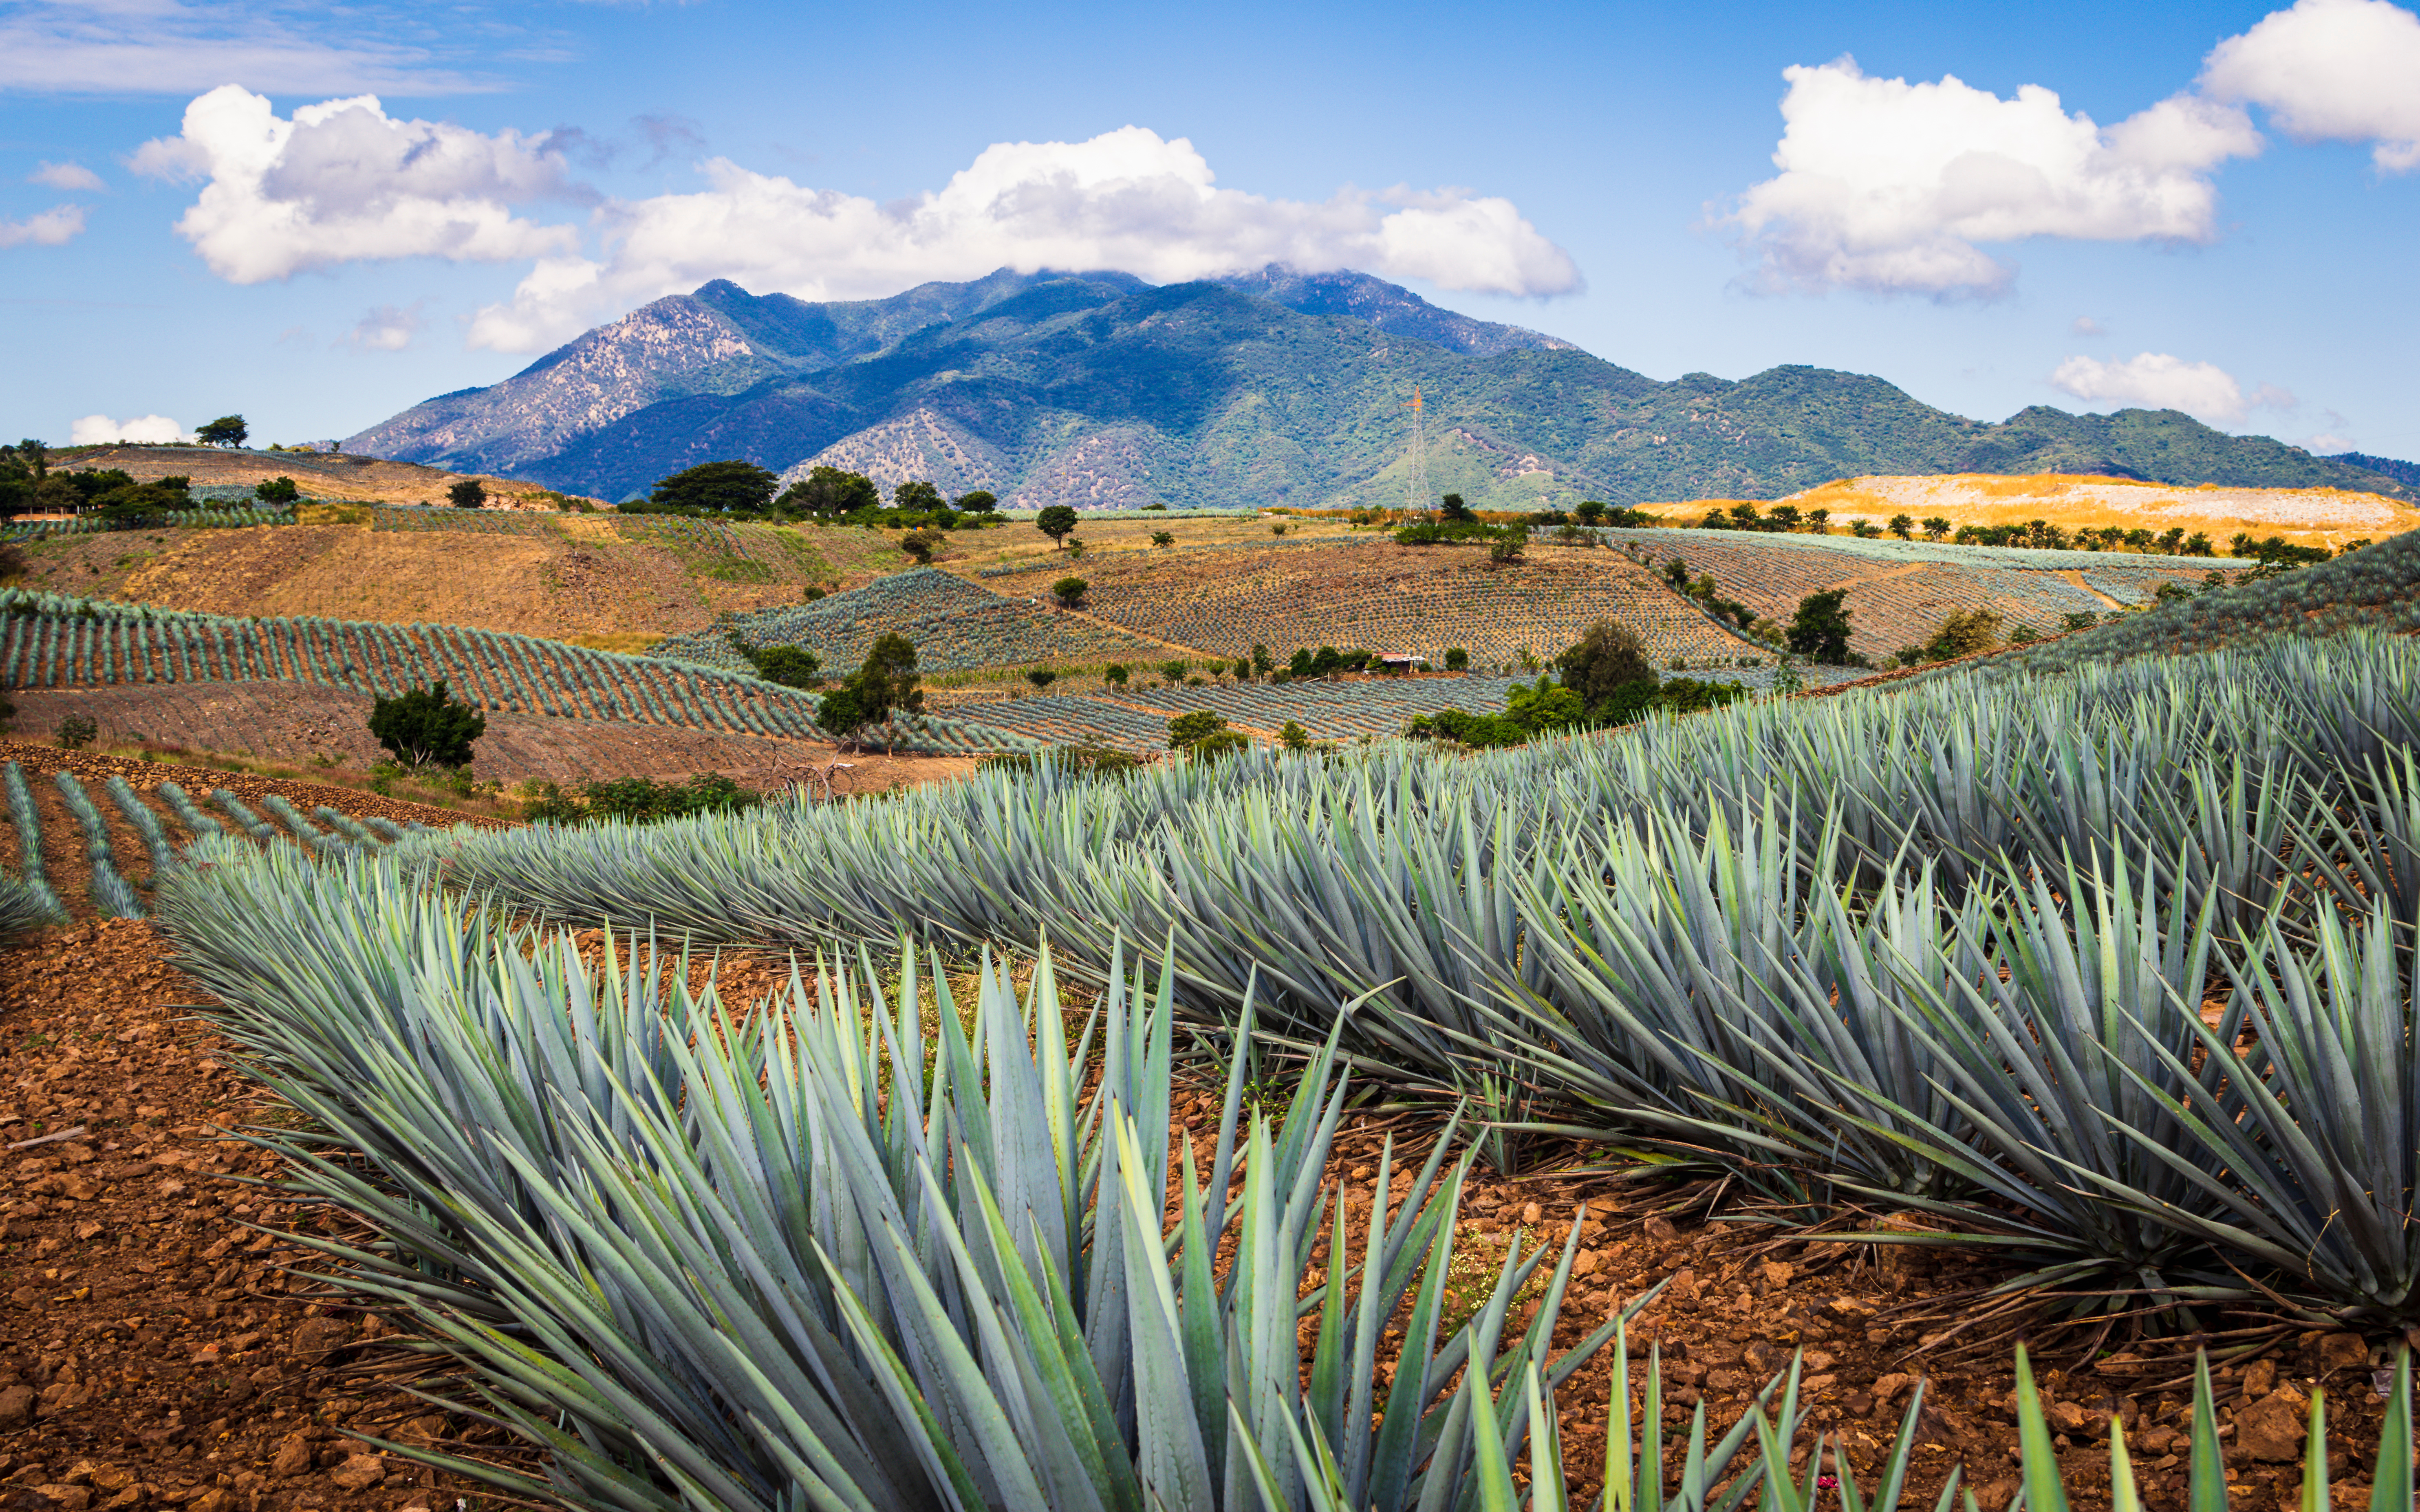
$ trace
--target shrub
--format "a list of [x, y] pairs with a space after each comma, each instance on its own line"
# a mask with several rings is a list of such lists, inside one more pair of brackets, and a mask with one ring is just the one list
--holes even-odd
[[1216, 758], [1234, 753], [1249, 748], [1251, 743], [1249, 737], [1237, 731], [1220, 729], [1190, 743], [1186, 748], [1196, 758]]
[[255, 489], [256, 497], [262, 502], [274, 505], [294, 503], [300, 497], [300, 489], [291, 477], [282, 476], [258, 484]]
[[[829, 466], [816, 466], [807, 477], [791, 486], [775, 503], [783, 511], [831, 518], [880, 507], [878, 488], [862, 474]], [[976, 508], [971, 500], [981, 497], [985, 510], [992, 507], [989, 495], [970, 495], [958, 501], [959, 509]]]
[[449, 501], [453, 507], [476, 510], [484, 507], [488, 495], [483, 484], [475, 477], [459, 478], [447, 489]]
[[1585, 501], [1578, 505], [1575, 512], [1582, 524], [1593, 527], [1602, 521], [1606, 512], [1606, 504], [1597, 501]]
[[97, 737], [97, 724], [90, 717], [79, 715], [70, 715], [62, 719], [55, 731], [55, 741], [60, 748], [70, 750], [80, 750], [92, 743]]
[[1140, 756], [1114, 748], [1081, 744], [1060, 746], [1046, 752], [995, 752], [977, 759], [977, 769], [1035, 770], [1046, 762], [1064, 772], [1086, 777], [1122, 777], [1140, 770], [1147, 764]]
[[1508, 526], [1489, 544], [1489, 558], [1491, 564], [1503, 565], [1515, 563], [1522, 560], [1526, 550], [1527, 531], [1519, 526]]
[[[1658, 680], [1640, 638], [1630, 627], [1608, 621], [1598, 621], [1575, 643], [1554, 658], [1564, 684], [1590, 711], [1615, 699], [1622, 690], [1643, 684], [1651, 695]], [[1448, 667], [1453, 668], [1456, 652], [1448, 652]]]
[[743, 787], [726, 775], [709, 773], [693, 775], [683, 782], [659, 781], [644, 777], [592, 781], [582, 788], [585, 819], [592, 822], [615, 821], [645, 823], [708, 813], [733, 812], [761, 804], [763, 795]]
[[789, 687], [811, 688], [822, 682], [819, 656], [794, 644], [781, 644], [755, 649], [748, 654], [760, 678]]
[[1254, 665], [1249, 657], [1239, 657], [1232, 665], [1232, 675], [1239, 682], [1249, 681], [1254, 674]]
[[1188, 663], [1182, 659], [1172, 659], [1159, 664], [1158, 671], [1164, 682], [1171, 685], [1181, 682], [1188, 670]]
[[1129, 670], [1124, 663], [1112, 663], [1104, 668], [1103, 674], [1104, 682], [1122, 687], [1127, 683], [1129, 676]]
[[473, 760], [472, 744], [485, 733], [485, 717], [471, 704], [449, 699], [446, 681], [441, 679], [426, 687], [410, 689], [393, 699], [378, 698], [368, 720], [368, 730], [397, 761], [416, 765], [464, 767]]
[[903, 535], [899, 543], [900, 548], [921, 563], [929, 564], [937, 548], [944, 543], [944, 538], [938, 534], [923, 531], [915, 531]]
[[1080, 604], [1089, 586], [1087, 580], [1081, 578], [1070, 576], [1057, 580], [1052, 587], [1052, 594], [1063, 607], [1074, 608]]
[[1028, 681], [1038, 690], [1046, 689], [1057, 680], [1058, 674], [1054, 670], [1044, 668], [1035, 668], [1028, 671], [1025, 675]]
[[1447, 649], [1444, 655], [1444, 667], [1448, 671], [1466, 671], [1469, 664], [1469, 656], [1465, 648], [1453, 647]]
[[1278, 737], [1280, 745], [1291, 750], [1299, 750], [1307, 748], [1311, 743], [1308, 732], [1296, 720], [1287, 719], [1280, 727]]
[[1257, 674], [1264, 675], [1269, 673], [1276, 665], [1269, 648], [1264, 643], [1255, 643], [1251, 649], [1251, 663]]
[[1270, 528], [1270, 533], [1274, 536], [1282, 537], [1288, 532], [1288, 527], [1286, 523], [1274, 523]]
[[1954, 611], [1946, 618], [1922, 651], [1927, 659], [1941, 660], [1988, 651], [1999, 644], [2003, 617], [1993, 610], [1979, 608], [1971, 610]]
[[1153, 546], [1161, 548], [1171, 547], [1175, 539], [1173, 532], [1165, 530], [1152, 532], [1150, 537]]
[[1168, 728], [1168, 745], [1171, 749], [1187, 748], [1212, 735], [1226, 730], [1227, 724], [1223, 717], [1209, 710], [1194, 710], [1175, 717], [1170, 720]]

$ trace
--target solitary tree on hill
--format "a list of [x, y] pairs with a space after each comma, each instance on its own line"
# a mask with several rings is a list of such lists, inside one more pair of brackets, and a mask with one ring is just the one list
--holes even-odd
[[483, 482], [474, 477], [466, 477], [458, 480], [448, 487], [449, 501], [454, 507], [473, 510], [483, 508], [488, 497]]
[[461, 767], [472, 762], [472, 744], [485, 733], [486, 719], [472, 704], [449, 699], [446, 681], [439, 680], [426, 687], [410, 689], [393, 699], [378, 698], [368, 720], [369, 733], [399, 761], [412, 764]]
[[1077, 512], [1072, 506], [1053, 505], [1040, 510], [1035, 522], [1036, 528], [1058, 544], [1074, 532], [1079, 522]]
[[778, 477], [773, 472], [743, 460], [720, 460], [698, 465], [660, 479], [649, 495], [650, 502], [661, 508], [687, 508], [745, 514], [762, 513], [772, 501]]
[[220, 417], [199, 427], [195, 439], [207, 445], [231, 447], [240, 447], [248, 437], [249, 431], [244, 418], [239, 413]]

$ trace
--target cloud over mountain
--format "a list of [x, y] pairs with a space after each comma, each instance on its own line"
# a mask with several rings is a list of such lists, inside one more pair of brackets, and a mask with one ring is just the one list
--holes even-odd
[[2086, 402], [2180, 410], [2213, 425], [2240, 424], [2252, 408], [2292, 409], [2298, 402], [2291, 393], [2264, 384], [2247, 397], [2237, 378], [2209, 362], [2188, 363], [2171, 355], [2146, 352], [2123, 361], [2105, 361], [2081, 356], [2070, 357], [2052, 374], [2051, 382], [2058, 390]]
[[448, 123], [390, 117], [375, 97], [365, 96], [302, 107], [281, 119], [267, 98], [230, 84], [191, 101], [179, 135], [146, 143], [132, 159], [136, 171], [154, 177], [205, 177], [205, 188], [177, 225], [214, 273], [233, 283], [253, 284], [348, 262], [427, 255], [460, 262], [518, 260], [568, 253], [578, 246], [577, 229], [522, 219], [514, 208], [538, 201], [584, 198], [546, 135], [525, 137], [510, 129], [491, 135]]
[[2420, 16], [2382, 0], [2300, 0], [2290, 9], [2273, 13], [2242, 35], [2222, 42], [2207, 59], [2199, 87], [2217, 100], [2256, 103], [2267, 109], [2278, 129], [2299, 141], [2373, 142], [2373, 160], [2381, 170], [2399, 173], [2420, 167]]

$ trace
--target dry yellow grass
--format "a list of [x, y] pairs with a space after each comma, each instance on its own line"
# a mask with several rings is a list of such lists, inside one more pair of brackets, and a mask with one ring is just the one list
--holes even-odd
[[1828, 508], [1835, 527], [1862, 517], [1880, 526], [1898, 514], [1947, 517], [1955, 525], [2011, 525], [2040, 519], [2068, 530], [2093, 527], [2205, 532], [2221, 545], [2239, 532], [2333, 548], [2357, 538], [2381, 539], [2420, 526], [2420, 510], [2384, 496], [2329, 488], [2280, 489], [2166, 486], [2112, 477], [2052, 474], [2023, 476], [1959, 474], [1936, 476], [1870, 476], [1836, 481], [1780, 501], [1803, 509]]

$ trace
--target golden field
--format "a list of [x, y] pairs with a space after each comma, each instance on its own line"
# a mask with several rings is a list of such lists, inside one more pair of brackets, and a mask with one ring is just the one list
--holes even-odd
[[2286, 489], [2167, 486], [2105, 476], [2048, 474], [2023, 476], [1958, 474], [1932, 476], [1869, 476], [1836, 481], [1781, 500], [1801, 509], [1828, 508], [1835, 526], [1861, 517], [1880, 526], [1898, 514], [1947, 517], [1954, 525], [2012, 525], [2040, 519], [2071, 531], [2087, 526], [2207, 532], [2220, 546], [2241, 532], [2263, 538], [2274, 534], [2297, 544], [2336, 547], [2356, 538], [2381, 540], [2420, 526], [2420, 509], [2381, 495], [2327, 488]]

